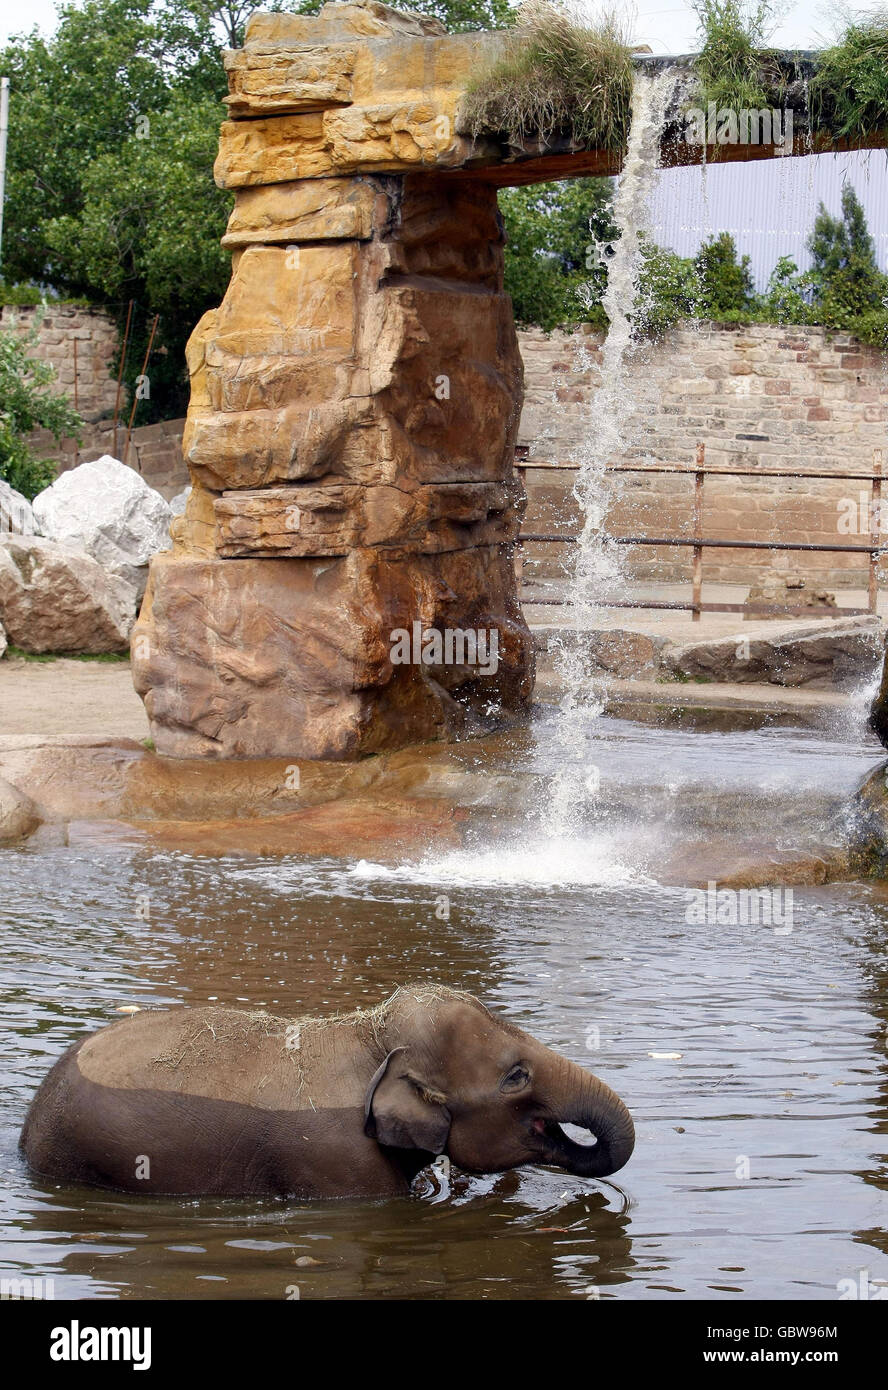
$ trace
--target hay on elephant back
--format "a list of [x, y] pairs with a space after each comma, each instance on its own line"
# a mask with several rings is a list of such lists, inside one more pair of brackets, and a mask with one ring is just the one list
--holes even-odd
[[[393, 992], [377, 1005], [324, 1015], [305, 1015], [287, 1018], [274, 1015], [262, 1010], [238, 1010], [222, 1006], [200, 1011], [200, 1017], [194, 1017], [191, 1011], [184, 1012], [181, 1030], [165, 1052], [152, 1058], [152, 1064], [175, 1070], [193, 1071], [218, 1059], [219, 1049], [279, 1037], [282, 1051], [296, 1074], [296, 1094], [300, 1092], [305, 1082], [305, 1053], [316, 1053], [323, 1042], [323, 1034], [333, 1026], [351, 1025], [380, 1062], [388, 1050], [382, 1032], [393, 1010], [406, 1004], [422, 1008], [435, 1003], [454, 1000], [473, 1006], [488, 1017], [492, 1017], [489, 1010], [471, 994], [447, 986], [423, 983], [396, 987]], [[499, 1026], [511, 1026], [498, 1019]]]

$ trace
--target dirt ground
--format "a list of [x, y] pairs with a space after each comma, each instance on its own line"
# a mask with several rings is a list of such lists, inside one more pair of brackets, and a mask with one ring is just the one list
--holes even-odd
[[[0, 737], [22, 735], [45, 737], [87, 736], [105, 739], [130, 738], [141, 741], [149, 736], [149, 725], [142, 703], [133, 688], [129, 661], [106, 663], [59, 658], [38, 662], [6, 658], [0, 661]], [[681, 685], [682, 704], [727, 709], [806, 714], [850, 704], [850, 696], [829, 691], [796, 690], [769, 685], [737, 685], [721, 682], [709, 685]], [[666, 694], [662, 683], [610, 680], [614, 698], [610, 712], [619, 713], [626, 700], [662, 704]], [[538, 662], [537, 697], [542, 700], [557, 698], [560, 687], [544, 654]]]
[[86, 735], [106, 738], [127, 737], [140, 740], [149, 736], [149, 728], [143, 705], [133, 688], [129, 661], [110, 663], [64, 659], [37, 662], [5, 657], [0, 663], [0, 734], [63, 735]]

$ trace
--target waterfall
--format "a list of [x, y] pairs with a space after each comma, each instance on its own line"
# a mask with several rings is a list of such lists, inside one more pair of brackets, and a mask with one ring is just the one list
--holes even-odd
[[[627, 151], [613, 206], [613, 217], [620, 234], [614, 245], [603, 303], [609, 322], [599, 367], [600, 383], [589, 411], [588, 432], [575, 460], [578, 470], [573, 492], [584, 517], [574, 556], [563, 632], [553, 641], [555, 664], [563, 691], [555, 733], [558, 764], [542, 814], [543, 831], [554, 838], [575, 832], [584, 810], [599, 790], [596, 770], [589, 766], [585, 747], [590, 723], [603, 712], [601, 683], [589, 671], [583, 642], [599, 607], [624, 590], [621, 549], [610, 542], [605, 530], [606, 517], [619, 492], [619, 479], [605, 471], [627, 448], [632, 408], [628, 368], [642, 347], [632, 337], [632, 315], [639, 288], [643, 233], [647, 224], [649, 199], [659, 163], [660, 143], [666, 113], [680, 77], [668, 68], [653, 75], [636, 71]], [[586, 367], [593, 369], [587, 353]]]

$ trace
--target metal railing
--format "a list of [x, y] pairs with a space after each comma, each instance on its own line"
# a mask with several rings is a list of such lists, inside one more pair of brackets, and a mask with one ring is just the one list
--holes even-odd
[[[691, 611], [693, 621], [699, 621], [702, 612], [743, 613], [768, 615], [845, 617], [877, 612], [879, 585], [879, 555], [888, 550], [888, 543], [879, 544], [883, 456], [880, 448], [873, 451], [873, 473], [829, 471], [711, 467], [705, 466], [705, 445], [698, 443], [694, 467], [677, 464], [616, 465], [606, 470], [611, 473], [660, 474], [694, 476], [693, 534], [687, 537], [665, 536], [606, 536], [607, 543], [621, 545], [689, 547], [692, 551], [691, 601], [625, 600], [604, 602], [606, 608], [665, 609]], [[870, 545], [710, 538], [703, 537], [703, 512], [705, 477], [709, 476], [798, 479], [858, 480], [870, 482]], [[868, 557], [868, 608], [824, 607], [816, 609], [791, 604], [743, 603], [706, 603], [702, 601], [703, 553], [709, 549], [842, 553]], [[516, 547], [519, 584], [523, 579], [523, 544], [529, 542], [576, 544], [578, 537], [561, 534], [521, 532]], [[515, 467], [523, 471], [538, 466], [544, 471], [578, 471], [575, 464], [533, 464], [526, 446], [516, 449]], [[558, 606], [571, 604], [570, 598], [549, 598], [526, 595], [523, 600], [530, 604]]]

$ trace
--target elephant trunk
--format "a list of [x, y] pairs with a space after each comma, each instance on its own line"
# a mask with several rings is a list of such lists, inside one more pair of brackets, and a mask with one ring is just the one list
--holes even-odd
[[[622, 1100], [601, 1080], [578, 1067], [572, 1067], [559, 1094], [550, 1098], [550, 1110], [555, 1119], [540, 1122], [547, 1161], [581, 1177], [602, 1177], [617, 1171], [627, 1163], [634, 1149], [635, 1135], [633, 1120]], [[597, 1141], [594, 1145], [578, 1143], [569, 1138], [559, 1126], [568, 1123], [591, 1132]]]

